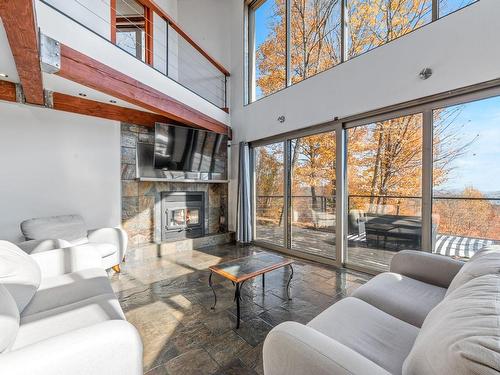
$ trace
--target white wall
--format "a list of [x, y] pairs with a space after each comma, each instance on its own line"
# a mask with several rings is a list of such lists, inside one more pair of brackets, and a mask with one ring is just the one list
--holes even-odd
[[177, 21], [184, 31], [189, 35], [210, 55], [228, 69], [230, 65], [231, 51], [229, 47], [231, 42], [231, 20], [233, 3], [239, 3], [239, 0], [178, 0], [177, 13], [178, 11]]
[[[243, 1], [235, 1], [232, 8], [231, 73], [231, 122], [235, 139], [233, 144], [241, 140], [250, 141], [332, 120], [336, 115], [340, 118], [490, 80], [500, 78], [500, 42], [498, 44], [500, 4], [499, 0], [482, 0], [477, 3], [428, 25], [384, 46], [378, 48], [332, 69], [247, 106], [243, 102], [244, 39], [243, 34]], [[424, 82], [418, 78], [419, 71], [425, 67], [431, 67], [435, 74]], [[233, 147], [232, 177], [237, 178], [237, 147]], [[236, 195], [236, 184], [233, 179], [230, 189], [231, 201]], [[230, 222], [234, 228], [235, 206], [230, 214]], [[276, 119], [283, 114], [287, 121], [281, 125]]]
[[83, 215], [89, 227], [110, 226], [117, 226], [121, 224], [120, 169], [120, 124], [115, 121], [110, 121], [31, 106], [0, 102], [0, 239], [15, 241], [21, 240], [19, 225], [22, 220], [34, 217], [63, 214], [77, 213]]
[[47, 0], [47, 2], [64, 13], [69, 15], [76, 20], [107, 39], [110, 39], [111, 32], [111, 28], [110, 24], [111, 14], [109, 5], [109, 1], [89, 0], [67, 1], [69, 0]]

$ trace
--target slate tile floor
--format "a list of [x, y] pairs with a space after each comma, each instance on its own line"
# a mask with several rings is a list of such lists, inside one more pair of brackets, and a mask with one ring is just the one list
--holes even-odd
[[286, 299], [285, 288], [289, 273], [288, 269], [280, 269], [267, 274], [264, 290], [260, 277], [246, 282], [242, 292], [242, 320], [240, 329], [235, 330], [236, 308], [234, 302], [234, 288], [230, 281], [214, 275], [214, 286], [217, 292], [218, 302], [215, 310], [211, 310], [213, 295], [208, 285], [208, 266], [260, 252], [269, 250], [254, 246], [243, 246], [229, 244], [197, 250], [177, 252], [159, 257], [147, 257], [138, 249], [131, 252], [122, 268], [122, 273], [111, 277], [113, 286], [128, 319], [140, 332], [144, 345], [144, 370], [147, 375], [234, 374], [263, 374], [262, 359], [263, 341], [273, 326], [288, 320], [306, 323], [330, 305], [349, 294], [369, 279], [369, 275], [322, 265], [297, 259], [294, 265], [294, 277], [291, 284], [292, 301]]

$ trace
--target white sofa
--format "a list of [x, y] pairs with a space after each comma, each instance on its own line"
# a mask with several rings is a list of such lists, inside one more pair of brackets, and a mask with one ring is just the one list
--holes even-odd
[[19, 375], [61, 375], [65, 374], [80, 375], [104, 374], [115, 375], [142, 375], [142, 342], [136, 329], [126, 321], [122, 310], [109, 282], [106, 271], [102, 267], [102, 257], [94, 250], [77, 246], [66, 249], [57, 249], [29, 255], [13, 244], [0, 240], [0, 374]]
[[21, 223], [21, 230], [26, 240], [18, 245], [29, 254], [41, 252], [58, 248], [64, 248], [79, 245], [89, 245], [88, 248], [94, 248], [101, 254], [103, 266], [106, 269], [113, 268], [116, 272], [120, 272], [120, 265], [124, 258], [126, 253], [128, 242], [128, 237], [125, 231], [119, 228], [103, 228], [88, 230], [84, 221], [80, 215], [63, 215], [59, 216], [36, 218], [26, 220]]
[[277, 326], [268, 334], [263, 347], [264, 375], [287, 375], [382, 374], [431, 375], [500, 374], [500, 248], [491, 246], [478, 253], [466, 263], [439, 255], [415, 251], [402, 251], [394, 255], [389, 272], [379, 274], [348, 297], [331, 306], [306, 325], [287, 321]]

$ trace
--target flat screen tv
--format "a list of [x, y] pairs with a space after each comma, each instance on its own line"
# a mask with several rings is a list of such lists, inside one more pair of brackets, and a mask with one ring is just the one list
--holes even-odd
[[214, 132], [206, 131], [187, 127], [165, 124], [156, 124], [155, 129], [154, 160], [154, 168], [172, 171], [197, 172], [204, 173], [226, 173], [228, 139], [226, 135], [218, 134]]

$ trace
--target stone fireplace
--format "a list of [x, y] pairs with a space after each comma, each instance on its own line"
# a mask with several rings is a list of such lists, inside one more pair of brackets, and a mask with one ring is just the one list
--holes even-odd
[[122, 225], [129, 235], [129, 243], [134, 246], [151, 243], [158, 243], [209, 236], [223, 233], [227, 233], [227, 219], [228, 189], [226, 183], [189, 182], [165, 181], [141, 181], [137, 179], [135, 154], [138, 142], [153, 144], [154, 140], [153, 130], [145, 127], [122, 123], [121, 134]]

